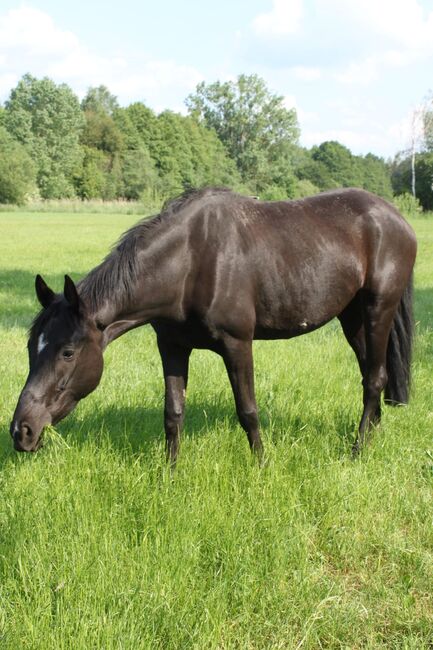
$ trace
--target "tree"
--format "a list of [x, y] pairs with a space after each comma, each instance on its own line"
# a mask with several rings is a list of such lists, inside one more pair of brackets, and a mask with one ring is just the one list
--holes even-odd
[[14, 140], [4, 128], [0, 125], [0, 203], [4, 203], [23, 204], [28, 194], [34, 192], [36, 187], [36, 180], [35, 167], [31, 159], [23, 145]]
[[159, 131], [158, 119], [153, 111], [141, 102], [135, 102], [127, 107], [116, 110], [113, 117], [124, 137], [127, 149], [135, 149], [140, 148], [143, 144], [148, 148], [153, 158], [154, 154], [153, 149], [155, 142], [160, 136]]
[[[424, 210], [433, 210], [433, 152], [424, 152], [417, 155], [415, 163], [416, 195], [420, 202]], [[410, 155], [404, 157], [399, 155], [394, 162], [391, 175], [393, 189], [396, 195], [401, 195], [411, 192], [412, 188], [412, 161]]]
[[89, 88], [86, 95], [81, 103], [81, 107], [84, 112], [88, 111], [96, 113], [102, 113], [112, 117], [114, 113], [119, 107], [117, 97], [111, 94], [106, 86], [100, 85], [101, 86]]
[[317, 160], [308, 155], [308, 157], [297, 167], [296, 172], [298, 179], [308, 181], [322, 191], [334, 189], [338, 187], [339, 185], [334, 179], [330, 171], [325, 163], [319, 160]]
[[362, 187], [362, 176], [355, 158], [348, 148], [336, 141], [325, 141], [317, 147], [313, 147], [311, 153], [313, 160], [323, 163], [338, 186], [347, 187], [355, 186]]
[[[157, 191], [165, 197], [169, 197], [189, 187], [200, 187], [206, 185], [229, 185], [239, 187], [240, 177], [235, 164], [230, 158], [225, 148], [214, 131], [190, 117], [186, 117], [171, 111], [164, 111], [159, 116], [139, 101], [123, 109], [118, 109], [114, 115], [114, 119], [122, 134], [126, 148], [124, 155], [125, 162], [134, 160], [133, 151], [140, 152], [137, 156], [143, 174], [148, 176], [156, 172], [157, 176], [154, 181]], [[150, 153], [150, 163], [152, 167], [145, 169], [143, 151]], [[125, 188], [129, 187], [127, 178], [131, 178], [132, 168], [125, 176]]]
[[95, 148], [110, 154], [114, 154], [123, 150], [124, 146], [123, 135], [112, 117], [106, 113], [87, 110], [85, 112], [85, 124], [81, 134], [80, 140], [83, 145]]
[[23, 144], [36, 165], [37, 173], [37, 183], [43, 198], [59, 198], [75, 195], [73, 180], [82, 163], [82, 151], [79, 144], [80, 135], [83, 125], [83, 117], [77, 97], [66, 84], [57, 85], [48, 78], [39, 80], [26, 73], [11, 94], [6, 104], [5, 126], [17, 141]]
[[[256, 75], [240, 75], [236, 82], [217, 82], [210, 84], [203, 82], [197, 86], [195, 94], [190, 95], [186, 101], [190, 114], [197, 122], [215, 130], [221, 141], [225, 146], [230, 156], [236, 163], [243, 181], [255, 185], [257, 191], [262, 191], [266, 186], [275, 184], [272, 167], [276, 160], [281, 162], [287, 176], [293, 178], [291, 158], [293, 145], [297, 143], [299, 132], [295, 109], [285, 109], [283, 97], [271, 93], [262, 79]], [[281, 174], [279, 173], [277, 182], [281, 182]]]
[[362, 187], [367, 190], [377, 194], [385, 198], [391, 199], [393, 195], [391, 182], [390, 167], [383, 159], [374, 155], [369, 152], [366, 156], [357, 158], [362, 179]]
[[78, 195], [84, 199], [94, 199], [103, 197], [107, 180], [107, 176], [109, 169], [109, 157], [104, 152], [92, 147], [83, 146], [84, 157], [81, 171], [77, 176], [75, 180]]
[[133, 149], [125, 152], [123, 162], [123, 171], [124, 193], [125, 198], [136, 200], [140, 198], [144, 192], [149, 192], [154, 189], [157, 189], [159, 185], [158, 175], [147, 148], [143, 145], [141, 148]]
[[240, 187], [241, 181], [240, 176], [235, 163], [229, 156], [224, 146], [219, 139], [214, 130], [211, 130], [200, 124], [190, 117], [179, 116], [180, 120], [179, 126], [184, 130], [186, 138], [190, 145], [190, 149], [192, 157], [193, 173], [192, 179], [194, 186], [198, 187], [210, 185], [227, 186], [234, 188]]

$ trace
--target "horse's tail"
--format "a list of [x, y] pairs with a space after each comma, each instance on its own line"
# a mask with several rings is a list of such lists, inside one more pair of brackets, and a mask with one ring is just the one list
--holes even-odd
[[413, 275], [412, 273], [408, 284], [404, 291], [395, 315], [389, 338], [387, 350], [386, 365], [388, 380], [385, 390], [385, 402], [394, 406], [408, 403], [409, 399], [411, 371], [412, 343], [414, 327], [413, 312]]

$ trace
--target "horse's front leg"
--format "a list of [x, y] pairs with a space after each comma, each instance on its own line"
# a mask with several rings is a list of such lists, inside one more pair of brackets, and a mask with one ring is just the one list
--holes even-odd
[[263, 444], [260, 436], [257, 406], [255, 397], [252, 346], [252, 341], [245, 341], [236, 339], [229, 337], [224, 342], [223, 357], [231, 384], [235, 400], [237, 414], [241, 425], [246, 432], [251, 450], [256, 453], [260, 461], [262, 461], [263, 455]]
[[180, 440], [180, 434], [183, 424], [186, 392], [188, 377], [188, 368], [191, 349], [176, 345], [158, 336], [158, 346], [162, 361], [165, 385], [164, 425], [166, 437], [166, 451], [167, 459], [173, 465], [175, 465], [178, 453]]

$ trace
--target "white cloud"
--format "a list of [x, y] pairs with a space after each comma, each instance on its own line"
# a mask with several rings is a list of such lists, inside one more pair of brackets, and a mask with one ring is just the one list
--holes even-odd
[[285, 95], [283, 99], [283, 104], [285, 108], [289, 109], [295, 109], [297, 114], [298, 119], [302, 129], [304, 124], [313, 123], [318, 121], [319, 117], [317, 113], [310, 111], [305, 111], [299, 104], [295, 96], [291, 95]]
[[335, 140], [346, 146], [354, 152], [364, 151], [369, 150], [374, 151], [381, 150], [381, 145], [383, 145], [383, 139], [380, 134], [372, 133], [366, 134], [362, 132], [348, 129], [326, 129], [324, 130], [305, 130], [302, 134], [302, 141], [305, 146], [310, 147], [314, 145], [318, 145], [323, 142], [331, 140]]
[[72, 50], [79, 48], [79, 42], [75, 35], [68, 31], [62, 30], [55, 25], [53, 20], [48, 14], [28, 6], [23, 5], [16, 9], [12, 9], [4, 15], [0, 15], [0, 46], [3, 51], [9, 51], [22, 48], [35, 55], [44, 55], [68, 53]]
[[336, 140], [346, 146], [355, 154], [364, 154], [371, 151], [383, 156], [393, 156], [396, 152], [408, 150], [411, 145], [413, 122], [413, 109], [405, 114], [402, 118], [385, 125], [379, 121], [370, 121], [360, 114], [358, 118], [354, 117], [341, 121], [345, 123], [345, 128], [318, 129], [310, 128], [306, 121], [301, 133], [301, 140], [303, 145], [309, 147], [330, 140]]
[[253, 22], [253, 29], [256, 34], [263, 37], [284, 36], [298, 32], [300, 28], [303, 15], [303, 0], [273, 0], [273, 7], [269, 12], [258, 15]]
[[7, 73], [3, 74], [0, 74], [0, 97], [6, 97], [9, 93], [12, 88], [15, 87], [18, 82], [19, 76], [12, 73]]
[[320, 68], [316, 67], [302, 66], [295, 66], [292, 70], [296, 78], [300, 80], [309, 82], [318, 80], [322, 75]]
[[173, 94], [183, 99], [187, 94], [194, 90], [196, 86], [204, 77], [194, 68], [177, 64], [173, 61], [145, 61], [139, 67], [139, 72], [117, 76], [112, 82], [110, 87], [115, 94], [130, 101], [135, 97], [141, 97], [151, 102], [154, 109], [158, 111], [168, 108], [179, 111], [179, 102], [174, 105], [169, 96]]
[[365, 85], [376, 79], [381, 70], [391, 67], [403, 66], [433, 55], [433, 7], [426, 11], [421, 0], [311, 0], [274, 0], [271, 11], [255, 16], [249, 35], [249, 55], [254, 62], [267, 63], [273, 67], [291, 68], [298, 79], [314, 81], [322, 75], [324, 68], [328, 68], [343, 83], [361, 83]]
[[346, 84], [350, 84], [369, 85], [370, 83], [378, 78], [381, 60], [381, 57], [370, 56], [361, 61], [351, 63], [345, 68], [335, 74], [335, 79], [340, 82]]
[[[433, 34], [433, 11], [427, 13], [423, 8], [419, 0], [372, 0], [359, 0], [355, 2], [348, 2], [344, 0], [326, 0], [326, 5], [330, 9], [340, 13], [348, 24], [357, 25], [358, 29], [380, 35], [389, 41], [394, 42], [397, 47], [419, 49], [425, 47], [431, 48], [431, 41]], [[317, 0], [323, 4], [325, 0]]]
[[30, 71], [35, 77], [48, 76], [57, 82], [67, 82], [79, 96], [83, 96], [89, 86], [104, 84], [124, 103], [141, 99], [157, 110], [169, 107], [176, 110], [185, 97], [203, 77], [198, 70], [190, 66], [179, 65], [169, 60], [155, 60], [141, 55], [133, 56], [102, 56], [84, 45], [75, 34], [58, 26], [48, 14], [23, 4], [21, 7], [0, 15], [0, 99], [5, 98], [24, 73]]
[[348, 33], [362, 35], [370, 43], [368, 55], [355, 58], [346, 66], [336, 74], [336, 79], [343, 83], [367, 85], [378, 78], [382, 72], [388, 68], [406, 66], [433, 54], [433, 11], [426, 12], [418, 0], [380, 0], [362, 0], [350, 3], [344, 0], [315, 0], [320, 4], [326, 4], [329, 12], [338, 14], [339, 20], [344, 22]]

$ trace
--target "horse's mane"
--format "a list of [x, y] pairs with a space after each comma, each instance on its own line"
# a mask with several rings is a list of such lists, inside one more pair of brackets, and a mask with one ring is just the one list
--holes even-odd
[[106, 299], [116, 300], [118, 305], [126, 304], [132, 297], [135, 286], [142, 270], [140, 263], [138, 252], [146, 247], [151, 237], [159, 228], [169, 224], [179, 213], [192, 204], [222, 193], [231, 193], [230, 188], [220, 187], [211, 187], [199, 189], [188, 189], [179, 196], [165, 203], [160, 213], [151, 217], [145, 217], [123, 234], [102, 263], [90, 271], [88, 275], [79, 283], [78, 288], [80, 295], [92, 311], [98, 309]]

